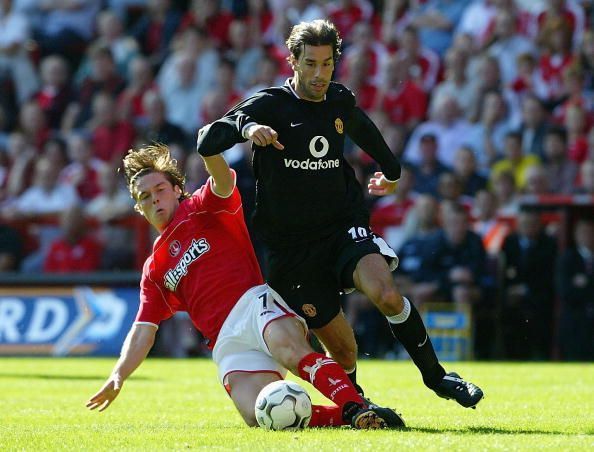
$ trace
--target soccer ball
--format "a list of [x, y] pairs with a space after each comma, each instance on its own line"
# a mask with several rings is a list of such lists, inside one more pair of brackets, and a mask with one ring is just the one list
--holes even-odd
[[294, 430], [306, 427], [309, 423], [312, 413], [312, 405], [311, 400], [305, 389], [296, 383], [285, 380], [280, 380], [269, 384], [260, 391], [255, 404], [255, 414], [258, 424], [263, 428], [267, 430]]

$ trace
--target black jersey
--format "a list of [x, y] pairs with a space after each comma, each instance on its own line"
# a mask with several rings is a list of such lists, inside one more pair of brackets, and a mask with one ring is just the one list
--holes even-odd
[[264, 89], [237, 105], [220, 120], [211, 124], [198, 138], [198, 151], [203, 155], [214, 155], [239, 142], [246, 141], [241, 132], [252, 123], [270, 126], [278, 133], [278, 141], [284, 145], [284, 150], [278, 150], [272, 146], [262, 147], [252, 144], [254, 173], [256, 178], [256, 206], [253, 223], [269, 246], [292, 245], [320, 239], [339, 228], [368, 218], [368, 212], [364, 204], [363, 193], [352, 168], [346, 161], [343, 154], [346, 134], [377, 161], [388, 179], [395, 180], [400, 177], [400, 166], [373, 123], [355, 104], [354, 94], [341, 84], [331, 82], [324, 101], [314, 102], [300, 99], [288, 81], [284, 86]]

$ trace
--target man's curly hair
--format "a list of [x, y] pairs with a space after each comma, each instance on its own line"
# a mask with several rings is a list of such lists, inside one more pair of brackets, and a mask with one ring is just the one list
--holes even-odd
[[140, 148], [129, 150], [123, 161], [124, 172], [128, 188], [133, 199], [137, 200], [135, 194], [136, 183], [140, 177], [150, 173], [157, 172], [164, 174], [173, 186], [179, 186], [182, 191], [182, 195], [180, 201], [189, 197], [189, 193], [185, 192], [185, 176], [178, 167], [176, 159], [172, 158], [170, 151], [166, 145], [160, 143], [157, 143]]

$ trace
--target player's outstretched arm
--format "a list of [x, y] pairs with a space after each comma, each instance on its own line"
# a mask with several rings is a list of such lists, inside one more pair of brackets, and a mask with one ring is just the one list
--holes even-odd
[[232, 193], [235, 184], [234, 177], [226, 161], [221, 154], [213, 156], [202, 156], [205, 163], [205, 166], [208, 172], [212, 176], [213, 184], [212, 190], [218, 195], [222, 197], [227, 197]]
[[354, 107], [351, 116], [345, 123], [345, 130], [348, 135], [360, 148], [374, 159], [380, 166], [384, 179], [393, 183], [400, 178], [401, 170], [401, 164], [391, 151], [384, 139], [379, 130], [367, 114], [358, 107]]
[[154, 325], [136, 324], [132, 326], [122, 347], [120, 357], [111, 374], [99, 391], [87, 401], [86, 407], [92, 410], [99, 408], [99, 412], [105, 410], [119, 394], [124, 382], [143, 361], [154, 344], [157, 329]]

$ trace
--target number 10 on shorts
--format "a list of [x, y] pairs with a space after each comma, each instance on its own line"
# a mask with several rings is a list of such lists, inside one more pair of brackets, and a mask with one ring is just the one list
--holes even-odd
[[362, 227], [351, 227], [347, 232], [350, 234], [353, 240], [360, 240], [368, 237], [368, 232], [366, 228]]

